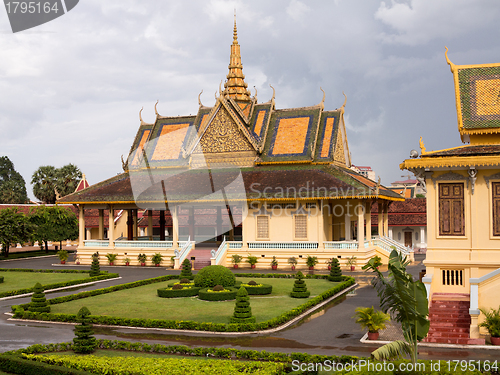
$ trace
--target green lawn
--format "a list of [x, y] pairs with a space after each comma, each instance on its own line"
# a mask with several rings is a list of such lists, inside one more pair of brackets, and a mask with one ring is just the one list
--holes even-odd
[[78, 280], [90, 277], [88, 273], [48, 273], [26, 272], [0, 272], [0, 276], [4, 276], [4, 282], [0, 284], [0, 293], [3, 292], [28, 288], [32, 288], [38, 282], [43, 285], [51, 284], [73, 280]]
[[[201, 322], [228, 323], [234, 311], [235, 301], [212, 302], [200, 300], [196, 297], [177, 298], [173, 299], [157, 297], [156, 290], [165, 286], [173, 281], [158, 283], [68, 302], [60, 304], [51, 305], [51, 313], [57, 313], [76, 314], [82, 306], [86, 306], [93, 315], [105, 315], [113, 317], [153, 319], [184, 320]], [[307, 299], [290, 298], [289, 293], [293, 287], [294, 279], [269, 279], [255, 279], [255, 281], [273, 285], [273, 293], [265, 296], [251, 296], [250, 300], [252, 311], [258, 322], [269, 320], [304, 303]], [[323, 279], [306, 280], [307, 287], [311, 292], [311, 298], [331, 288], [337, 284]], [[252, 278], [236, 278], [240, 281], [247, 282]]]

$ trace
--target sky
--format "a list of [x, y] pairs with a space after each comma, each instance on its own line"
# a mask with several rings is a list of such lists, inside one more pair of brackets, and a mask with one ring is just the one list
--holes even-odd
[[339, 0], [323, 1], [275, 0], [271, 1], [203, 0], [170, 1], [136, 0], [81, 0], [75, 8], [60, 18], [28, 30], [12, 33], [6, 11], [0, 10], [0, 156], [8, 156], [26, 181], [29, 195], [33, 199], [30, 182], [33, 172], [42, 165], [62, 166], [71, 163], [78, 166], [92, 185], [122, 172], [121, 155], [127, 156], [139, 126], [139, 111], [143, 106], [142, 118], [150, 123], [155, 121], [154, 105], [158, 99], [158, 112], [164, 116], [197, 114], [199, 92], [204, 105], [213, 106], [220, 82], [227, 75], [235, 9], [245, 80], [253, 92], [257, 89], [259, 102], [269, 101], [272, 96], [271, 85], [276, 89], [276, 108], [313, 106], [322, 100], [321, 86], [326, 92], [325, 110], [339, 109], [347, 95], [345, 114], [347, 136], [353, 164], [371, 166], [385, 186], [409, 173], [399, 170], [399, 164], [408, 157], [411, 149], [419, 150], [419, 136], [423, 137], [427, 151], [459, 146], [453, 77], [445, 58], [445, 45], [451, 61], [458, 65], [500, 62], [499, 28], [500, 4], [497, 0]]

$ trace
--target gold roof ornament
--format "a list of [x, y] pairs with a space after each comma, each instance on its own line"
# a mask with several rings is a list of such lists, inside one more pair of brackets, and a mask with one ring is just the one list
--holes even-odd
[[423, 141], [422, 136], [420, 136], [419, 144], [421, 151], [421, 155], [426, 154], [426, 148]]
[[158, 117], [159, 115], [159, 114], [157, 110], [157, 105], [159, 101], [158, 99], [154, 107], [155, 111], [155, 113]]
[[202, 89], [198, 96], [198, 98], [199, 106], [201, 107], [203, 106], [200, 97], [201, 99], [202, 92], [203, 94], [203, 89]]
[[448, 57], [448, 49], [445, 45], [446, 52], [445, 50], [445, 57], [447, 62], [450, 67], [451, 72], [453, 73], [455, 69], [455, 64], [452, 63]]
[[141, 125], [144, 125], [145, 123], [142, 118], [142, 115], [141, 114], [143, 110], [143, 106], [139, 112], [139, 117]]
[[344, 102], [340, 109], [343, 114], [345, 112], [345, 108], [347, 100], [347, 97], [345, 93], [343, 91], [342, 94], [343, 94], [345, 99], [344, 98]]
[[326, 94], [324, 90], [323, 90], [321, 86], [320, 89], [323, 93], [323, 97], [321, 103], [320, 101], [319, 106], [321, 106], [322, 109], [324, 109], [324, 105]]
[[257, 102], [257, 90], [255, 86], [253, 86], [255, 90], [254, 101]]
[[248, 85], [244, 80], [245, 76], [242, 72], [242, 67], [240, 50], [240, 46], [238, 43], [237, 36], [236, 15], [235, 13], [233, 36], [233, 42], [231, 46], [231, 56], [230, 54], [229, 72], [227, 76], [227, 80], [223, 87], [225, 87], [224, 94], [236, 100], [246, 101], [250, 101], [251, 92], [247, 89]]
[[272, 85], [268, 85], [272, 88], [273, 91], [273, 95], [271, 99], [271, 102], [274, 106], [275, 102], [275, 90], [273, 86]]
[[128, 166], [128, 157], [126, 162], [124, 159], [122, 154], [121, 157], [122, 168], [125, 173], [127, 173], [129, 169]]

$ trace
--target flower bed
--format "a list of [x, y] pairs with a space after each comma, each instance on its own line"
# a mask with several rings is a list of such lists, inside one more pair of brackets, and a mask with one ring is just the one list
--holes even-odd
[[221, 291], [214, 291], [210, 288], [204, 288], [199, 290], [198, 297], [199, 299], [209, 301], [220, 301], [233, 300], [236, 298], [237, 288], [228, 287]]
[[194, 296], [198, 295], [200, 288], [192, 286], [193, 287], [183, 287], [182, 289], [162, 288], [158, 289], [157, 291], [158, 297], [165, 298], [191, 297]]
[[241, 286], [244, 287], [247, 291], [249, 295], [264, 295], [271, 294], [272, 292], [272, 285], [266, 284], [248, 285], [250, 284], [241, 283]]

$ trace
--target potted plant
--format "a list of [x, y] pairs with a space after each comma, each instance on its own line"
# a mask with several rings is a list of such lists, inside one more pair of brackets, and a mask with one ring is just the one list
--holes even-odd
[[288, 262], [291, 266], [292, 271], [294, 271], [298, 262], [296, 258], [297, 257], [290, 257], [288, 260]]
[[353, 256], [347, 259], [347, 266], [350, 267], [350, 270], [353, 271], [355, 270], [355, 266], [357, 262], [357, 258], [354, 256]]
[[278, 262], [276, 258], [276, 256], [273, 256], [271, 263], [272, 270], [276, 270], [278, 266]]
[[110, 266], [113, 266], [114, 265], [114, 261], [116, 260], [118, 255], [113, 253], [108, 253], [107, 252], [106, 257], [108, 260]]
[[130, 264], [130, 258], [126, 257], [124, 260], [126, 266], [129, 266]]
[[331, 258], [325, 261], [325, 262], [327, 265], [329, 271], [330, 271], [332, 266], [333, 258]]
[[308, 265], [309, 270], [314, 270], [314, 266], [318, 263], [318, 258], [316, 256], [312, 256], [308, 255], [306, 261], [307, 267]]
[[80, 265], [80, 260], [79, 256], [75, 256], [74, 260], [76, 265]]
[[238, 269], [238, 264], [242, 261], [243, 257], [242, 256], [237, 254], [233, 254], [231, 258], [232, 258], [233, 267], [236, 269], [237, 267]]
[[253, 270], [256, 266], [256, 263], [258, 263], [258, 258], [256, 256], [248, 255], [246, 260], [250, 265]]
[[484, 309], [479, 309], [485, 316], [485, 320], [479, 324], [479, 327], [483, 327], [487, 329], [491, 337], [490, 337], [492, 345], [500, 345], [500, 307], [497, 309], [491, 309], [489, 312]]
[[385, 321], [390, 320], [390, 316], [382, 311], [375, 310], [372, 305], [372, 307], [359, 307], [355, 309], [356, 314], [352, 317], [356, 317], [356, 323], [360, 324], [362, 328], [368, 328], [368, 340], [377, 340], [379, 336], [379, 330], [386, 328]]
[[163, 255], [162, 257], [161, 253], [155, 253], [152, 257], [151, 259], [153, 263], [158, 268], [163, 260]]
[[174, 268], [175, 266], [175, 255], [170, 257], [171, 263], [171, 267]]
[[137, 258], [139, 262], [142, 265], [140, 266], [145, 266], [146, 264], [147, 257], [146, 254], [138, 254]]
[[61, 265], [62, 264], [66, 264], [65, 263], [69, 256], [68, 257], [68, 252], [65, 250], [62, 249], [58, 251], [57, 254], [60, 260]]

